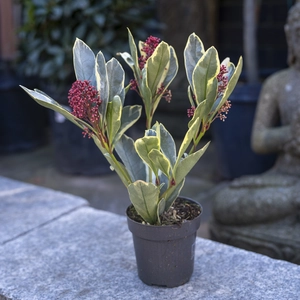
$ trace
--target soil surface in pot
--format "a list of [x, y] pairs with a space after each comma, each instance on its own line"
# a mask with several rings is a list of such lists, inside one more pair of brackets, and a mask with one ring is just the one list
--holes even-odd
[[[165, 212], [160, 216], [161, 224], [158, 225], [179, 225], [185, 222], [185, 221], [192, 220], [201, 214], [201, 207], [196, 203], [183, 198], [178, 197], [171, 206], [168, 211]], [[145, 223], [145, 222], [136, 211], [132, 204], [129, 208], [127, 213], [129, 218], [137, 222], [141, 223]]]

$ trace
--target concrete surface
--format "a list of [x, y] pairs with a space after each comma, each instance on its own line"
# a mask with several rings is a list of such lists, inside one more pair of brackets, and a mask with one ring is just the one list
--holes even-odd
[[[263, 300], [274, 299], [299, 299], [300, 279], [300, 266], [282, 261], [274, 260], [265, 256], [221, 244], [202, 238], [196, 239], [195, 266], [193, 276], [187, 284], [171, 289], [147, 286], [138, 279], [131, 235], [127, 228], [126, 217], [85, 206], [85, 202], [75, 197], [51, 191], [41, 188], [16, 183], [0, 177], [0, 191], [4, 188], [5, 192], [0, 195], [0, 211], [7, 216], [5, 222], [0, 222], [0, 233], [17, 223], [20, 230], [24, 227], [22, 232], [18, 231], [18, 236], [12, 231], [5, 237], [6, 241], [0, 244], [0, 300], [20, 300], [85, 299], [90, 300], [137, 299], [177, 299], [240, 299]], [[68, 203], [68, 209], [60, 212], [53, 213], [53, 209], [61, 204], [63, 208]], [[27, 225], [30, 220], [39, 220], [44, 215], [44, 219], [35, 223], [29, 231]], [[22, 211], [17, 207], [25, 208], [28, 203], [28, 207]], [[20, 215], [16, 216], [15, 211], [20, 211]], [[19, 197], [21, 202], [15, 201]]]

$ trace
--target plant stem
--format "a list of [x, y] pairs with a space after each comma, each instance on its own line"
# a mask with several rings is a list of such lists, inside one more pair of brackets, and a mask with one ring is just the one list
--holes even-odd
[[116, 158], [113, 153], [109, 152], [109, 155], [112, 160], [113, 161], [115, 165], [114, 167], [117, 173], [123, 175], [123, 178], [126, 180], [127, 184], [124, 183], [126, 182], [123, 182], [126, 188], [127, 188], [128, 185], [132, 183], [132, 181], [129, 175], [126, 171], [120, 164], [120, 163]]
[[[151, 127], [152, 121], [152, 115], [150, 112], [149, 116], [147, 113], [146, 116], [146, 129], [149, 130], [152, 126]], [[151, 182], [152, 184], [153, 176], [152, 177], [153, 173], [152, 170], [150, 166], [148, 166], [148, 182]]]
[[151, 115], [147, 116], [146, 114], [146, 128], [147, 130], [151, 128], [152, 120], [152, 116]]
[[132, 181], [130, 177], [125, 168], [122, 167], [119, 161], [118, 161], [113, 153], [113, 149], [111, 147], [107, 142], [107, 140], [105, 136], [101, 130], [100, 129], [97, 135], [97, 139], [101, 142], [100, 143], [103, 148], [99, 148], [104, 156], [108, 161], [111, 165], [111, 161], [108, 160], [105, 154], [108, 154], [111, 159], [113, 163], [112, 167], [113, 167], [118, 174], [126, 188], [127, 188], [128, 185], [132, 183]]
[[202, 128], [194, 141], [193, 145], [190, 150], [189, 152], [189, 156], [190, 155], [195, 152], [198, 145], [205, 133], [205, 130], [202, 130]]

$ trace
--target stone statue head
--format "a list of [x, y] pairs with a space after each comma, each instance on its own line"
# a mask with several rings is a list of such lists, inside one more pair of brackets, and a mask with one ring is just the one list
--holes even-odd
[[285, 30], [287, 40], [288, 48], [288, 65], [291, 66], [295, 64], [298, 59], [300, 62], [300, 0], [297, 0], [295, 4], [290, 9], [288, 13], [287, 22], [284, 28]]

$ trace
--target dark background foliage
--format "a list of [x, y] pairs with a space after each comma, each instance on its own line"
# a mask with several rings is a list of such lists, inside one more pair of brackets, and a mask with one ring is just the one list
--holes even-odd
[[127, 32], [126, 27], [129, 27], [137, 39], [144, 39], [150, 31], [153, 32], [158, 28], [158, 23], [155, 18], [155, 9], [154, 0], [128, 0], [126, 1], [120, 0], [25, 0], [23, 6], [23, 25], [19, 31], [20, 45], [18, 69], [23, 74], [30, 76], [38, 76], [46, 79], [55, 84], [59, 84], [62, 80], [73, 81], [72, 48], [76, 37], [80, 38], [88, 44], [95, 52], [102, 51], [107, 59], [116, 54], [116, 51], [127, 51]]

